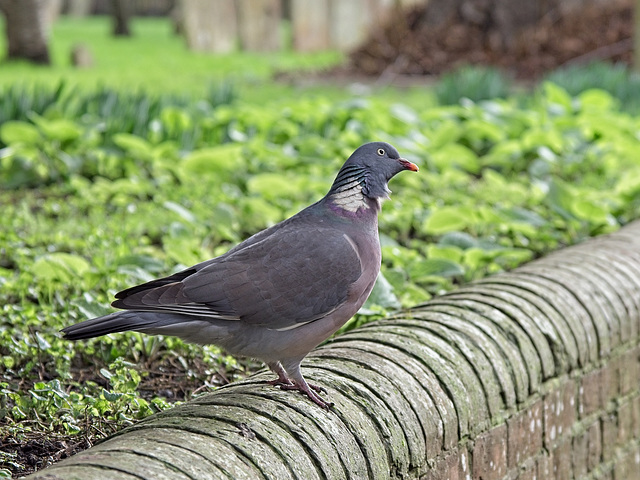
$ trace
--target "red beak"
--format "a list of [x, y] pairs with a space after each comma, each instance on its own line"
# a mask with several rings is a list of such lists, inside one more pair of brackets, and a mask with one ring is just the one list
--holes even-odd
[[407, 170], [417, 172], [419, 171], [419, 167], [415, 164], [403, 158], [401, 158], [398, 160], [403, 167]]

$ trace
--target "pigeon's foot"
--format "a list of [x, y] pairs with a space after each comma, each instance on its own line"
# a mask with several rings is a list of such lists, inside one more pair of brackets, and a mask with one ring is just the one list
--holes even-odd
[[326, 389], [320, 386], [309, 384], [305, 383], [300, 385], [295, 383], [287, 384], [279, 384], [280, 388], [284, 390], [295, 390], [305, 395], [316, 404], [322, 408], [328, 410], [334, 405], [332, 402], [328, 402], [318, 395], [318, 393], [327, 393]]
[[291, 386], [295, 383], [289, 379], [285, 371], [280, 362], [272, 362], [266, 364], [279, 378], [265, 382], [270, 385], [277, 386]]
[[290, 386], [288, 387], [294, 386], [293, 382], [286, 378], [279, 378], [265, 382], [270, 385], [283, 387]]
[[305, 395], [316, 404], [322, 408], [327, 410], [333, 406], [333, 403], [325, 401], [318, 393], [328, 394], [327, 390], [323, 387], [312, 384], [308, 384], [302, 375], [300, 369], [300, 362], [303, 358], [295, 358], [284, 363], [278, 362], [271, 362], [266, 364], [278, 377], [277, 379], [267, 382], [272, 385], [278, 386], [283, 390], [295, 390]]

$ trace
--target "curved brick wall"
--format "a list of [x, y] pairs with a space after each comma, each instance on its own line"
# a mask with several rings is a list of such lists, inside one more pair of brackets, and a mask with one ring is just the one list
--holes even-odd
[[557, 252], [508, 273], [496, 275], [429, 302], [392, 319], [372, 323], [341, 336], [314, 352], [305, 363], [305, 376], [326, 387], [335, 406], [329, 413], [321, 410], [301, 396], [258, 383], [268, 375], [261, 374], [149, 418], [94, 447], [28, 478], [50, 479], [207, 479], [238, 478], [257, 479], [384, 478], [429, 479], [640, 479], [640, 221], [617, 232]]

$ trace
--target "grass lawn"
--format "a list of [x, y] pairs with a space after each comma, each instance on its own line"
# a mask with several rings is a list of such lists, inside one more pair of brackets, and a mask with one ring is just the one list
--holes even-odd
[[[343, 86], [332, 86], [331, 78], [318, 82], [304, 82], [305, 87], [271, 81], [274, 74], [292, 72], [314, 72], [334, 67], [345, 60], [344, 55], [336, 51], [305, 53], [290, 51], [266, 53], [237, 52], [226, 54], [212, 54], [189, 51], [183, 38], [174, 34], [169, 20], [165, 18], [135, 18], [132, 22], [133, 37], [118, 38], [111, 36], [111, 18], [96, 16], [82, 19], [61, 17], [54, 25], [50, 46], [53, 65], [49, 67], [34, 66], [28, 63], [0, 63], [0, 88], [18, 83], [55, 84], [62, 80], [85, 89], [106, 86], [124, 91], [139, 90], [154, 94], [177, 93], [190, 95], [196, 98], [204, 96], [209, 88], [224, 81], [232, 84], [240, 99], [249, 103], [260, 102], [303, 94], [343, 99], [353, 95], [355, 91]], [[374, 92], [400, 100], [409, 97], [432, 97], [431, 91], [420, 86], [406, 89], [379, 87]], [[93, 56], [94, 66], [87, 68], [76, 68], [71, 65], [70, 56], [73, 46], [79, 44], [87, 46]], [[5, 37], [0, 36], [0, 52], [5, 52]], [[372, 91], [368, 88], [364, 88], [365, 94]], [[282, 34], [286, 36], [286, 27]]]
[[[204, 94], [208, 86], [225, 80], [233, 82], [250, 93], [255, 90], [255, 84], [267, 81], [275, 72], [306, 69], [317, 69], [334, 66], [342, 61], [342, 55], [335, 51], [312, 53], [300, 53], [292, 52], [261, 54], [244, 53], [210, 54], [189, 51], [183, 39], [172, 32], [172, 26], [167, 18], [135, 18], [132, 23], [133, 36], [129, 38], [116, 38], [111, 35], [111, 18], [98, 16], [81, 19], [62, 17], [55, 23], [50, 46], [53, 65], [49, 67], [35, 67], [29, 64], [3, 64], [0, 86], [27, 81], [37, 83], [56, 83], [61, 79], [88, 88], [103, 85], [125, 90], [140, 89], [154, 93], [180, 92], [190, 94], [196, 97]], [[73, 45], [82, 44], [88, 47], [94, 59], [94, 67], [77, 69], [71, 65], [70, 55]], [[5, 51], [5, 37], [0, 37], [0, 50]]]

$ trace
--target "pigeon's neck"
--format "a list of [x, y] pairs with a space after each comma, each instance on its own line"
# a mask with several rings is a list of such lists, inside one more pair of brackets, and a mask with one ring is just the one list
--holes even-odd
[[363, 209], [369, 209], [371, 204], [362, 192], [362, 187], [358, 181], [354, 180], [351, 183], [345, 184], [343, 188], [330, 192], [327, 199], [332, 207], [350, 213], [355, 213]]
[[377, 213], [381, 207], [381, 199], [377, 198], [371, 198], [366, 195], [367, 189], [368, 176], [367, 171], [359, 167], [353, 166], [349, 166], [342, 169], [336, 178], [326, 198], [331, 208], [339, 213], [343, 213], [349, 215], [359, 214], [370, 211]]

